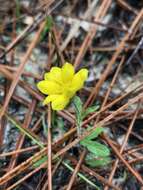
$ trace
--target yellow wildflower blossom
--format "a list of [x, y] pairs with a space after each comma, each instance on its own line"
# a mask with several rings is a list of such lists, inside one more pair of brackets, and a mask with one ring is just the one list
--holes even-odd
[[62, 68], [56, 67], [52, 67], [50, 71], [50, 72], [44, 74], [44, 80], [40, 81], [37, 85], [38, 88], [43, 94], [48, 95], [43, 102], [43, 105], [45, 105], [51, 102], [52, 108], [54, 110], [60, 110], [64, 109], [69, 102], [71, 98], [75, 95], [76, 91], [77, 91], [82, 88], [86, 79], [87, 79], [88, 73], [87, 69], [81, 69], [79, 72], [75, 73], [74, 68], [72, 64], [66, 62], [63, 66]]

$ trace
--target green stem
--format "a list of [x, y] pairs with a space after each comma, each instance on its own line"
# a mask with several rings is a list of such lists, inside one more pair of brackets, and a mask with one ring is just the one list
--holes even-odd
[[17, 123], [16, 121], [11, 118], [11, 117], [6, 114], [6, 118], [14, 125], [15, 125], [16, 129], [17, 128], [23, 133], [31, 139], [35, 144], [39, 145], [40, 148], [44, 148], [44, 144], [42, 143], [34, 137], [29, 133], [28, 132], [27, 130], [22, 127], [18, 124]]
[[[79, 177], [90, 185], [98, 190], [100, 190], [100, 188], [95, 184], [87, 178], [82, 174], [79, 172], [77, 174]], [[62, 164], [71, 171], [73, 172], [74, 170], [71, 166], [64, 161], [62, 161]]]

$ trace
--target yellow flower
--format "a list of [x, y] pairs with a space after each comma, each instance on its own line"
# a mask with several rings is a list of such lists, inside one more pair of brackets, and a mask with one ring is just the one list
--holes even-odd
[[45, 105], [51, 102], [52, 108], [54, 110], [60, 110], [64, 109], [69, 102], [71, 98], [75, 95], [76, 91], [77, 91], [82, 88], [86, 79], [87, 79], [88, 73], [87, 69], [81, 69], [79, 72], [75, 73], [74, 68], [72, 65], [72, 64], [66, 62], [63, 66], [62, 68], [56, 67], [52, 67], [50, 71], [50, 72], [44, 74], [44, 80], [40, 81], [37, 85], [38, 88], [43, 94], [48, 95], [43, 102], [43, 105]]

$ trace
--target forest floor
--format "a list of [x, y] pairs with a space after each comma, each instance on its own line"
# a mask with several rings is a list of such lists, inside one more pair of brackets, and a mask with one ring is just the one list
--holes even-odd
[[[89, 190], [143, 190], [143, 1], [133, 0], [77, 0], [71, 1], [61, 0], [57, 1], [53, 0], [14, 0], [8, 1], [0, 0], [0, 190], [78, 190], [82, 189]], [[45, 97], [37, 88], [37, 83], [44, 79], [44, 73], [49, 71], [54, 66], [61, 68], [67, 61], [74, 66], [76, 72], [85, 67], [88, 71], [88, 76], [83, 88], [78, 91], [74, 97], [70, 99], [70, 103], [63, 109], [58, 111], [52, 110], [50, 104], [43, 106], [42, 102]]]

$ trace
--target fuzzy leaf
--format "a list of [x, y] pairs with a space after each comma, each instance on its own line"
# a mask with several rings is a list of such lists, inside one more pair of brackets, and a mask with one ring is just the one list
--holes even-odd
[[76, 95], [73, 99], [73, 103], [75, 107], [76, 114], [81, 114], [82, 112], [83, 103], [82, 103], [81, 99], [77, 96]]
[[[94, 131], [88, 136], [84, 139], [89, 140], [91, 140], [97, 138], [103, 131], [104, 133], [104, 128], [102, 127], [96, 127]], [[91, 129], [90, 127], [89, 129]]]
[[82, 111], [83, 105], [81, 99], [77, 96], [75, 96], [73, 100], [73, 102], [75, 109], [76, 115], [76, 119], [77, 127], [81, 128], [79, 127], [81, 127], [82, 119]]
[[92, 167], [98, 167], [105, 166], [110, 163], [111, 160], [110, 157], [95, 157], [95, 155], [91, 153], [90, 153], [86, 156], [85, 160], [86, 164]]
[[83, 140], [79, 143], [88, 149], [88, 150], [96, 156], [99, 157], [105, 157], [110, 155], [110, 152], [108, 148], [104, 145], [100, 143], [94, 141], [86, 140], [85, 139]]
[[82, 116], [83, 118], [83, 119], [90, 114], [98, 110], [99, 108], [99, 106], [97, 104], [96, 106], [92, 106], [88, 108], [84, 111]]

